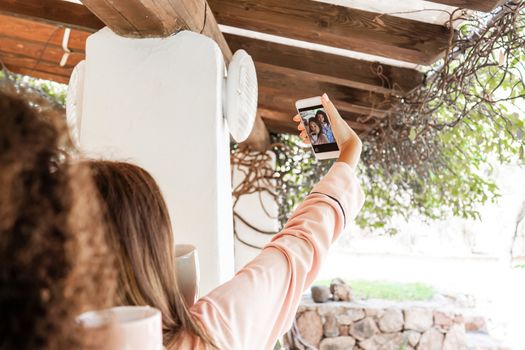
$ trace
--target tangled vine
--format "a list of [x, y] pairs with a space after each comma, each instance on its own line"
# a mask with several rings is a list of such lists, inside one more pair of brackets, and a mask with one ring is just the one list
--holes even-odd
[[[277, 232], [264, 230], [253, 225], [236, 210], [239, 199], [244, 195], [257, 193], [261, 207], [269, 218], [278, 219], [282, 227], [288, 219], [292, 211], [306, 195], [324, 173], [328, 170], [332, 163], [331, 161], [317, 162], [311, 152], [305, 151], [304, 146], [297, 136], [284, 134], [271, 134], [271, 144], [268, 152], [255, 152], [245, 148], [241, 148], [237, 145], [232, 146], [230, 159], [232, 167], [232, 178], [235, 178], [233, 171], [242, 174], [242, 181], [235, 185], [232, 192], [233, 198], [234, 230], [235, 237], [243, 244], [254, 248], [262, 248], [253, 243], [245, 241], [238, 233], [236, 222], [239, 221], [259, 234], [272, 235]], [[262, 196], [263, 192], [267, 194], [280, 206], [277, 217], [266, 208]]]
[[[525, 98], [525, 1], [508, 1], [489, 14], [467, 15], [461, 8], [449, 14], [451, 33], [449, 45], [442, 59], [428, 69], [424, 85], [407, 94], [400, 95], [384, 117], [364, 116], [356, 122], [369, 122], [373, 118], [376, 126], [363, 136], [364, 143], [362, 171], [363, 184], [368, 197], [363, 211], [357, 220], [358, 225], [384, 229], [390, 217], [397, 215], [407, 217], [415, 213], [429, 219], [440, 218], [450, 214], [471, 218], [478, 218], [477, 205], [498, 197], [496, 184], [490, 179], [490, 157], [494, 156], [503, 163], [518, 155], [523, 162], [524, 134], [525, 126], [522, 109], [516, 101]], [[232, 148], [232, 165], [242, 160], [247, 180], [234, 190], [234, 199], [244, 194], [273, 188], [272, 193], [281, 206], [279, 220], [284, 223], [295, 205], [300, 202], [331, 164], [315, 161], [308, 150], [304, 151], [300, 140], [291, 135], [277, 135], [271, 148], [276, 160], [276, 167], [262, 166], [260, 155], [245, 149]], [[457, 26], [452, 25], [457, 21], [462, 22]]]
[[[524, 15], [525, 1], [516, 2], [509, 1], [498, 9], [495, 13], [465, 18], [451, 14], [451, 19], [467, 21], [457, 32], [443, 60], [428, 71], [425, 85], [400, 99], [380, 122], [379, 126], [367, 136], [368, 149], [363, 156], [367, 165], [381, 164], [385, 171], [396, 173], [410, 169], [424, 176], [442, 166], [446, 166], [439, 134], [443, 129], [454, 127], [461, 123], [471, 124], [480, 115], [492, 121], [496, 127], [506, 132], [515, 139], [523, 138], [523, 129], [517, 130], [513, 121], [507, 117], [509, 113], [503, 103], [525, 97], [524, 67], [518, 54], [522, 53], [525, 46], [525, 20]], [[488, 74], [490, 79], [479, 79], [480, 74]], [[505, 82], [511, 83], [508, 88], [502, 89]], [[479, 29], [473, 32], [462, 28]]]

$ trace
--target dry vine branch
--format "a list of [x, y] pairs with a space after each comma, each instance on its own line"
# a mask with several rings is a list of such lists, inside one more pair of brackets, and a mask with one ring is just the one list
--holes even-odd
[[[425, 180], [445, 172], [459, 178], [463, 176], [449, 160], [451, 149], [460, 158], [466, 160], [473, 155], [463, 148], [459, 140], [452, 139], [445, 142], [442, 135], [453, 128], [466, 128], [473, 131], [480, 121], [496, 130], [500, 130], [523, 145], [523, 130], [517, 130], [506, 110], [505, 103], [524, 98], [525, 91], [523, 58], [525, 45], [525, 0], [507, 2], [490, 14], [480, 14], [466, 18], [461, 9], [449, 14], [448, 28], [452, 28], [452, 22], [461, 19], [465, 21], [450, 36], [450, 44], [442, 60], [429, 69], [424, 85], [404, 96], [399, 95], [385, 117], [363, 116], [358, 122], [375, 122], [375, 127], [364, 136], [363, 166], [365, 187], [372, 189], [376, 187], [383, 191], [399, 192], [385, 196], [373, 205], [385, 207], [394, 205], [406, 209], [400, 210], [403, 215], [411, 205], [425, 205], [422, 199], [414, 202], [413, 197], [423, 191]], [[274, 149], [284, 158], [275, 174], [277, 199], [283, 207], [280, 218], [283, 223], [298, 200], [294, 196], [301, 191], [301, 184], [307, 191], [327, 167], [311, 161], [309, 167], [294, 167], [294, 157], [298, 156], [297, 144], [283, 142], [279, 135], [282, 146]], [[257, 177], [247, 176], [251, 182], [234, 194], [237, 198], [244, 193], [252, 193], [263, 186], [257, 184]], [[455, 209], [464, 206], [471, 214], [475, 211], [472, 207], [473, 202], [459, 198], [454, 205]], [[450, 198], [449, 187], [437, 186], [433, 195], [440, 198]], [[383, 74], [381, 67], [370, 66], [388, 88], [392, 85]], [[299, 181], [294, 171], [306, 170], [319, 173], [306, 175]], [[429, 217], [437, 217], [436, 210], [431, 208], [423, 213]], [[490, 188], [490, 184], [477, 177], [477, 181]], [[265, 169], [265, 176], [270, 176], [271, 169]], [[299, 161], [306, 161], [307, 156], [302, 155]], [[481, 194], [486, 188], [477, 192], [478, 198]]]
[[[472, 116], [481, 114], [511, 134], [509, 121], [499, 103], [524, 98], [523, 92], [516, 95], [515, 91], [523, 91], [525, 86], [519, 66], [511, 64], [512, 57], [511, 53], [525, 45], [525, 33], [523, 13], [525, 6], [525, 1], [509, 1], [491, 15], [473, 17], [468, 19], [468, 27], [480, 29], [472, 33], [459, 30], [457, 38], [450, 45], [442, 63], [430, 71], [426, 84], [403, 98], [388, 112], [388, 116], [380, 121], [380, 126], [368, 135], [366, 150], [362, 156], [368, 167], [379, 164], [389, 173], [413, 171], [426, 178], [430, 172], [439, 172], [439, 168], [447, 163], [441, 151], [443, 147], [438, 134], [444, 129], [454, 127], [461, 123], [467, 123]], [[494, 83], [490, 80], [482, 84], [478, 76], [481, 72], [491, 74], [491, 70], [503, 70], [504, 74]], [[501, 85], [510, 79], [516, 80], [510, 91], [500, 92]], [[447, 110], [450, 117], [443, 119], [442, 110]], [[499, 120], [503, 120], [506, 125], [499, 124]], [[492, 76], [496, 78], [495, 71]]]
[[[238, 241], [249, 247], [260, 249], [262, 247], [248, 241], [239, 235], [237, 228], [238, 221], [259, 234], [272, 235], [276, 233], [259, 228], [249, 222], [238, 213], [237, 208], [239, 198], [248, 194], [258, 193], [261, 207], [269, 218], [278, 219], [282, 226], [287, 220], [292, 210], [297, 203], [289, 199], [306, 194], [313, 185], [319, 179], [319, 175], [327, 171], [331, 163], [315, 163], [313, 155], [309, 152], [300, 152], [296, 142], [291, 140], [289, 135], [270, 135], [273, 141], [268, 152], [254, 152], [246, 148], [240, 149], [237, 145], [233, 145], [230, 160], [232, 168], [232, 179], [234, 179], [234, 171], [238, 171], [245, 178], [234, 187], [232, 193], [234, 202], [233, 206], [234, 220], [234, 234]], [[262, 200], [262, 193], [267, 193], [279, 204], [279, 213], [278, 218], [274, 217], [265, 206]]]

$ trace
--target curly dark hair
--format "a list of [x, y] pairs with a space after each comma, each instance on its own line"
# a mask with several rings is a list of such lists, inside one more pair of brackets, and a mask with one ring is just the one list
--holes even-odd
[[110, 306], [114, 300], [116, 270], [105, 241], [105, 231], [97, 197], [88, 167], [78, 164], [73, 164], [62, 150], [70, 147], [64, 116], [39, 113], [19, 98], [0, 93], [0, 315], [0, 349], [82, 349], [85, 335], [76, 325], [75, 316], [88, 309], [97, 309]]

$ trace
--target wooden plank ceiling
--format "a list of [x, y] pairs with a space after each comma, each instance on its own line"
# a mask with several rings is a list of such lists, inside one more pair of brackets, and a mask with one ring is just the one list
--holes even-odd
[[[237, 49], [245, 49], [255, 59], [259, 82], [259, 100], [258, 117], [262, 119], [271, 132], [295, 132], [295, 124], [291, 120], [295, 100], [327, 92], [351, 126], [362, 132], [370, 131], [398, 98], [422, 84], [425, 76], [415, 68], [432, 64], [442, 56], [453, 33], [443, 24], [427, 23], [417, 20], [376, 13], [329, 3], [307, 0], [208, 0], [209, 7], [204, 2], [164, 0], [177, 5], [167, 10], [156, 7], [156, 1], [138, 0], [127, 2], [131, 6], [143, 6], [136, 11], [107, 7], [104, 0], [83, 0], [86, 5], [60, 0], [0, 0], [0, 60], [13, 72], [66, 83], [75, 65], [85, 58], [85, 42], [87, 37], [107, 24], [115, 31], [130, 35], [136, 32], [168, 33], [180, 28], [203, 32], [218, 41], [227, 61]], [[482, 11], [490, 11], [502, 0], [433, 0], [433, 2]], [[65, 66], [59, 66], [64, 51], [61, 43], [65, 28], [72, 28], [68, 46], [72, 52]], [[215, 18], [222, 27], [196, 20], [196, 18]], [[148, 14], [141, 17], [133, 16], [144, 11]], [[382, 0], [371, 0], [375, 5]], [[217, 28], [223, 28], [223, 37]], [[130, 23], [140, 23], [130, 28]], [[144, 3], [152, 3], [146, 8]]]

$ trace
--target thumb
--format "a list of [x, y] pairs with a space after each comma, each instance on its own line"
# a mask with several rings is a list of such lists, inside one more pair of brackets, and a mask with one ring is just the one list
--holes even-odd
[[349, 126], [346, 121], [342, 118], [340, 114], [332, 102], [329, 98], [326, 93], [322, 95], [321, 100], [323, 106], [329, 117], [336, 140], [339, 145], [343, 144], [349, 139], [355, 136], [357, 136], [353, 130]]

